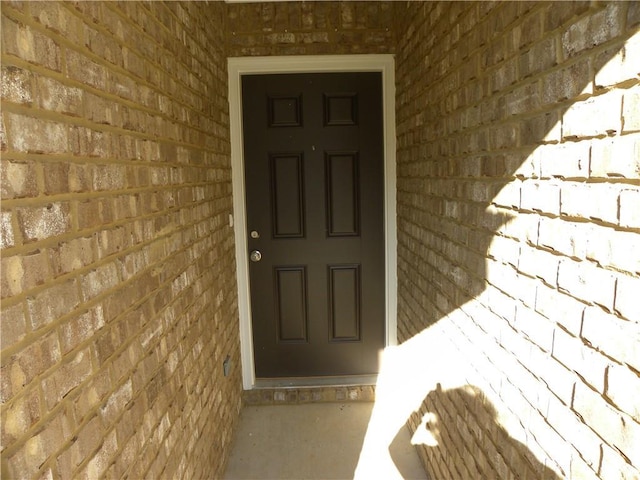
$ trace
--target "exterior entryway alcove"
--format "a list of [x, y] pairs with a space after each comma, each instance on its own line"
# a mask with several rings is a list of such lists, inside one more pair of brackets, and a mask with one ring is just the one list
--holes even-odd
[[395, 176], [395, 114], [394, 62], [392, 55], [339, 55], [335, 56], [306, 56], [229, 58], [229, 92], [231, 131], [234, 217], [238, 279], [243, 383], [245, 390], [260, 386], [348, 384], [370, 384], [375, 381], [375, 375], [355, 375], [323, 376], [257, 381], [256, 374], [250, 295], [249, 270], [249, 241], [251, 237], [247, 229], [246, 188], [244, 175], [246, 162], [243, 148], [242, 99], [242, 75], [271, 74], [362, 72], [380, 72], [382, 88], [384, 191], [383, 208], [384, 232], [384, 344], [380, 347], [396, 344], [396, 275]]

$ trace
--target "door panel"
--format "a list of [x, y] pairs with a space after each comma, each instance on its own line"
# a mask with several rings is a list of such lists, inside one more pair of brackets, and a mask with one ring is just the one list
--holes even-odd
[[250, 263], [250, 286], [255, 367], [257, 378], [375, 374], [378, 370], [378, 353], [384, 347], [385, 309], [383, 211], [384, 185], [382, 131], [382, 94], [380, 73], [330, 73], [326, 74], [248, 75], [242, 76], [244, 147], [248, 248], [262, 252], [262, 260]]
[[302, 154], [292, 153], [288, 154], [274, 154], [270, 156], [271, 201], [273, 234], [273, 238], [303, 238], [305, 221], [304, 214], [304, 191], [302, 165]]
[[360, 182], [357, 153], [326, 153], [326, 194], [328, 235], [332, 237], [345, 236], [359, 236], [359, 216], [360, 212], [359, 197], [359, 186]]
[[329, 266], [329, 288], [330, 322], [331, 332], [330, 341], [334, 342], [355, 341], [360, 341], [360, 300], [361, 294], [360, 265], [353, 265], [349, 266]]
[[304, 267], [275, 267], [275, 277], [276, 315], [278, 338], [278, 343], [304, 343], [308, 342], [307, 329], [307, 302], [308, 294], [306, 286], [306, 272]]

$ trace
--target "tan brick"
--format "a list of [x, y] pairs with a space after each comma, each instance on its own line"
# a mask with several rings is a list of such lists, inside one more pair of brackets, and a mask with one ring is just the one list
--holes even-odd
[[625, 458], [616, 450], [605, 445], [602, 445], [602, 463], [600, 469], [600, 474], [601, 478], [607, 478], [611, 477], [618, 478], [622, 480], [636, 480], [640, 474], [640, 470], [629, 464]]
[[638, 70], [637, 66], [640, 62], [640, 36], [634, 35], [625, 42], [622, 48], [617, 45], [595, 56], [595, 68], [596, 72], [595, 81], [597, 87], [609, 87], [623, 82], [636, 76]]
[[116, 434], [115, 430], [113, 430], [108, 434], [107, 434], [100, 448], [80, 473], [78, 478], [83, 478], [90, 479], [97, 478], [105, 472], [113, 459], [118, 448]]
[[564, 219], [544, 217], [540, 219], [539, 230], [538, 245], [549, 248], [570, 257], [581, 259], [586, 257], [587, 245], [588, 238], [584, 232], [589, 230], [581, 224], [565, 221]]
[[549, 182], [529, 181], [525, 181], [522, 186], [521, 195], [521, 208], [534, 211], [557, 215], [560, 213], [560, 186]]
[[516, 324], [518, 329], [531, 339], [533, 343], [546, 352], [551, 352], [553, 343], [554, 324], [542, 315], [529, 308], [518, 306], [516, 314]]
[[586, 254], [587, 258], [595, 261], [603, 267], [612, 266], [624, 271], [635, 272], [640, 273], [640, 244], [637, 240], [637, 234], [634, 232], [627, 232], [597, 225], [592, 225], [590, 229], [586, 229], [585, 234], [587, 242], [587, 249]]
[[590, 161], [590, 146], [588, 142], [567, 142], [562, 144], [545, 147], [545, 155], [540, 158], [541, 177], [546, 178], [552, 177], [575, 178], [585, 178], [588, 176]]
[[56, 336], [50, 334], [43, 338], [30, 344], [24, 349], [20, 351], [9, 359], [3, 367], [4, 371], [2, 376], [4, 384], [2, 390], [3, 401], [5, 401], [20, 391], [36, 377], [57, 363], [61, 359], [60, 348]]
[[109, 263], [94, 270], [83, 276], [82, 285], [83, 298], [86, 300], [90, 299], [117, 285], [119, 279], [116, 265], [113, 263]]
[[542, 81], [542, 102], [545, 104], [552, 104], [568, 100], [572, 100], [584, 94], [592, 92], [593, 88], [591, 82], [584, 81], [589, 78], [590, 62], [588, 58], [572, 63], [565, 67], [551, 71], [545, 75]]
[[78, 228], [81, 230], [97, 227], [101, 225], [110, 223], [112, 219], [112, 206], [109, 198], [94, 198], [94, 199], [83, 201], [77, 203], [77, 216]]
[[559, 288], [584, 301], [598, 304], [608, 309], [612, 309], [614, 300], [615, 284], [616, 279], [613, 273], [600, 268], [588, 262], [576, 262], [568, 259], [560, 262], [558, 272], [558, 284]]
[[67, 71], [70, 78], [101, 90], [105, 90], [107, 75], [107, 71], [105, 67], [93, 61], [89, 58], [81, 53], [70, 49], [65, 49], [65, 55]]
[[24, 275], [23, 260], [18, 256], [5, 257], [7, 256], [0, 258], [1, 268], [0, 272], [1, 284], [1, 294], [2, 298], [20, 294], [24, 291], [23, 279]]
[[640, 277], [636, 276], [634, 277], [626, 275], [618, 275], [616, 284], [615, 305], [615, 311], [624, 318], [637, 322], [640, 320], [640, 302], [638, 298], [638, 292], [640, 292]]
[[90, 176], [90, 168], [86, 165], [80, 165], [71, 163], [69, 166], [69, 171], [68, 182], [70, 191], [75, 192], [86, 192], [90, 190], [91, 181]]
[[6, 112], [5, 117], [7, 124], [6, 131], [9, 148], [20, 152], [39, 153], [64, 153], [67, 151], [69, 138], [66, 125], [42, 119]]
[[85, 95], [81, 89], [66, 85], [50, 77], [38, 77], [36, 84], [38, 103], [40, 108], [47, 110], [75, 116], [80, 116], [84, 97]]
[[44, 326], [52, 322], [58, 318], [74, 310], [80, 303], [77, 284], [75, 280], [69, 280], [64, 283], [53, 286], [28, 299], [27, 302], [31, 326], [35, 330]]
[[640, 418], [640, 406], [637, 401], [640, 396], [640, 377], [634, 372], [626, 366], [615, 364], [610, 364], [607, 370], [606, 395], [612, 402], [624, 412], [636, 419]]
[[55, 71], [61, 71], [61, 54], [59, 45], [53, 40], [27, 25], [21, 24], [4, 15], [2, 17], [2, 23], [4, 51], [11, 55], [27, 60], [28, 62], [43, 66]]
[[[588, 219], [597, 219], [614, 224], [618, 224], [618, 200], [620, 192], [618, 187], [604, 183], [592, 184], [586, 184], [574, 182], [568, 182], [562, 186], [561, 195], [561, 205], [560, 210], [563, 215]], [[599, 200], [596, 202], [590, 200], [595, 198]]]
[[580, 456], [574, 455], [571, 460], [571, 465], [569, 473], [570, 478], [578, 478], [586, 480], [591, 479], [596, 480], [599, 478], [595, 471], [595, 469], [589, 466]]
[[630, 188], [621, 190], [619, 195], [620, 225], [624, 227], [635, 228], [640, 228], [640, 208], [637, 207], [640, 205], [640, 188]]
[[32, 100], [32, 74], [27, 70], [11, 65], [2, 65], [1, 71], [2, 84], [0, 88], [0, 93], [3, 100], [21, 104], [29, 104]]
[[543, 39], [532, 46], [530, 50], [520, 55], [519, 68], [519, 74], [523, 79], [554, 67], [558, 63], [557, 52], [557, 41], [556, 37], [551, 36]]
[[628, 417], [615, 410], [612, 406], [607, 403], [603, 397], [581, 383], [577, 383], [573, 408], [590, 426], [593, 430], [612, 446], [620, 450], [633, 464], [637, 464], [639, 452], [636, 448], [640, 439], [640, 425]]
[[13, 216], [12, 212], [8, 211], [0, 212], [0, 248], [5, 248], [13, 246], [15, 241], [13, 228], [12, 221]]
[[106, 190], [117, 190], [125, 187], [125, 170], [124, 166], [118, 165], [98, 165], [93, 167], [92, 172], [93, 180], [92, 178], [93, 190], [97, 191]]
[[22, 207], [17, 210], [19, 223], [24, 239], [28, 241], [39, 240], [63, 234], [70, 229], [70, 208], [68, 203], [64, 202], [58, 203], [51, 203], [43, 207]]
[[637, 370], [640, 370], [640, 360], [637, 354], [637, 346], [640, 341], [640, 328], [637, 323], [624, 320], [603, 311], [597, 307], [592, 307], [585, 310], [584, 320], [582, 332], [582, 337], [599, 350], [621, 362], [626, 363]]
[[29, 252], [21, 256], [22, 263], [24, 271], [24, 275], [22, 279], [23, 286], [25, 290], [29, 290], [39, 285], [44, 284], [47, 279], [51, 278], [51, 269], [47, 252], [45, 251], [37, 250], [35, 251]]
[[17, 439], [27, 431], [41, 419], [40, 400], [39, 390], [31, 390], [20, 396], [5, 407], [2, 411], [2, 440], [5, 445], [11, 443]]
[[110, 137], [104, 132], [81, 126], [74, 126], [69, 127], [68, 140], [69, 149], [73, 154], [78, 156], [97, 157], [103, 158], [111, 156], [111, 152]]
[[561, 325], [567, 330], [575, 336], [579, 335], [582, 324], [582, 319], [585, 306], [581, 301], [571, 296], [561, 294], [555, 289], [541, 284], [536, 291], [536, 303], [535, 310], [551, 320]]
[[574, 56], [581, 53], [585, 50], [601, 44], [620, 34], [622, 29], [622, 18], [623, 10], [619, 4], [609, 4], [600, 11], [584, 17], [569, 27], [562, 37], [563, 54], [568, 57]]
[[95, 251], [95, 241], [94, 237], [81, 237], [63, 243], [59, 243], [56, 247], [49, 249], [52, 267], [56, 276], [71, 272], [75, 270], [89, 265], [96, 260]]
[[623, 102], [622, 112], [623, 122], [623, 132], [640, 131], [640, 88], [636, 86], [636, 87], [624, 92], [622, 103]]
[[54, 372], [48, 377], [43, 380], [42, 385], [46, 392], [45, 401], [48, 408], [52, 409], [60, 400], [81, 383], [90, 375], [92, 370], [90, 354], [88, 348], [77, 353], [71, 360], [64, 363]]
[[38, 196], [38, 188], [35, 165], [31, 162], [22, 163], [7, 161], [3, 161], [1, 165], [1, 178], [0, 176], [2, 199], [33, 197]]
[[533, 277], [537, 277], [545, 281], [549, 285], [556, 286], [558, 272], [559, 258], [551, 253], [543, 250], [533, 248], [526, 246], [521, 249], [520, 256], [518, 263], [518, 271], [525, 274]]
[[[596, 372], [575, 373], [544, 353], [551, 327], [557, 323], [590, 343], [590, 350], [637, 370], [631, 323], [597, 307], [583, 308], [594, 299], [571, 298], [585, 293], [563, 261], [573, 256], [616, 271], [615, 278], [635, 271], [628, 200], [617, 180], [633, 174], [622, 139], [628, 138], [627, 127], [631, 75], [615, 70], [631, 68], [633, 51], [617, 54], [637, 16], [635, 4], [438, 3], [312, 4], [133, 3], [3, 4], [3, 60], [20, 65], [24, 72], [13, 72], [17, 88], [5, 94], [15, 104], [2, 115], [2, 150], [36, 168], [26, 169], [27, 183], [1, 184], [12, 202], [2, 215], [2, 247], [9, 248], [43, 240], [51, 269], [13, 284], [35, 289], [34, 301], [55, 277], [83, 283], [76, 293], [92, 303], [64, 313], [64, 322], [26, 334], [20, 324], [13, 338], [29, 346], [3, 363], [2, 399], [41, 391], [40, 407], [49, 410], [34, 435], [54, 450], [32, 442], [29, 458], [25, 435], [16, 437], [7, 469], [25, 476], [96, 477], [220, 477], [239, 405], [239, 381], [219, 383], [218, 358], [237, 348], [232, 233], [226, 222], [232, 204], [229, 157], [226, 55], [396, 52], [400, 268], [399, 331], [408, 338], [482, 291], [488, 276], [495, 285], [481, 299], [486, 305], [483, 319], [449, 320], [474, 338], [460, 338], [457, 347], [468, 353], [488, 389], [497, 393], [507, 379], [515, 381], [503, 395], [514, 400], [515, 422], [526, 426], [532, 413], [518, 387], [541, 409], [556, 395], [570, 403], [576, 383]], [[479, 417], [474, 406], [455, 396], [437, 403], [437, 410], [453, 428], [443, 433], [445, 446], [429, 456], [436, 478], [496, 478], [520, 475], [541, 478], [548, 472], [534, 462], [536, 455], [570, 473], [602, 465], [602, 477], [629, 471], [615, 449], [626, 441], [606, 431], [609, 448], [590, 428], [600, 429], [598, 421], [581, 422], [561, 408], [544, 425], [534, 424], [526, 433], [528, 453], [514, 449], [489, 418]], [[563, 178], [585, 178], [584, 167], [570, 151], [559, 165], [547, 153], [561, 150], [556, 145], [537, 146], [585, 136], [596, 138], [570, 145], [604, 150], [592, 155], [591, 175], [610, 184], [586, 189], [568, 213], [559, 206]], [[50, 235], [26, 235], [24, 211], [41, 208], [37, 195], [62, 195], [69, 211], [59, 246]], [[521, 384], [506, 375], [515, 353], [528, 374]], [[567, 447], [550, 431], [555, 429], [586, 465], [567, 464]], [[617, 125], [606, 111], [599, 117], [595, 111], [618, 100]], [[88, 351], [96, 365], [76, 364], [77, 354]], [[492, 246], [489, 272], [484, 258], [495, 232], [501, 236]], [[508, 316], [516, 327], [531, 321], [518, 332], [498, 317]], [[11, 315], [29, 314], [26, 299]], [[593, 90], [595, 81], [620, 88]], [[561, 293], [555, 289], [559, 262], [561, 266]], [[558, 122], [571, 100], [579, 104]], [[151, 274], [148, 261], [166, 267]], [[555, 353], [572, 360], [572, 348]], [[28, 383], [34, 380], [47, 382], [51, 389]], [[597, 197], [604, 205], [582, 206]], [[492, 68], [480, 69], [483, 54]], [[440, 216], [439, 205], [446, 206], [446, 222]], [[606, 308], [629, 309], [615, 301]], [[38, 252], [31, 265], [45, 258]]]
[[591, 160], [590, 177], [623, 177], [631, 179], [635, 179], [640, 178], [640, 135], [633, 134], [620, 137], [612, 137], [593, 141], [591, 149]]
[[605, 371], [609, 365], [608, 360], [601, 354], [586, 345], [578, 338], [568, 334], [561, 329], [556, 329], [554, 336], [553, 347], [553, 356], [564, 365], [584, 378], [586, 382], [599, 392], [604, 392], [605, 382]]
[[0, 317], [0, 329], [2, 333], [0, 336], [1, 349], [4, 349], [18, 342], [23, 339], [27, 332], [27, 326], [25, 317], [23, 304], [17, 304], [10, 307], [3, 307], [1, 316]]
[[91, 338], [100, 329], [105, 325], [104, 318], [101, 306], [98, 306], [93, 309], [70, 319], [60, 326], [60, 338], [63, 355], [74, 349], [85, 341]]

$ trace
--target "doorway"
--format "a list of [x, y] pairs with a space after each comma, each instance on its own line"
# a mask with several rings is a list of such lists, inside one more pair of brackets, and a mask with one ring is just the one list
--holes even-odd
[[[352, 371], [314, 369], [308, 370], [282, 370], [283, 361], [275, 361], [278, 366], [275, 370], [261, 370], [257, 376], [255, 341], [251, 297], [251, 270], [262, 262], [250, 262], [250, 252], [259, 249], [253, 248], [256, 238], [264, 238], [259, 229], [247, 228], [247, 182], [244, 175], [247, 160], [245, 156], [242, 115], [242, 77], [269, 75], [351, 72], [377, 72], [382, 91], [382, 174], [382, 215], [383, 245], [379, 251], [384, 260], [381, 266], [383, 282], [380, 293], [384, 301], [380, 303], [384, 319], [374, 357], [387, 345], [396, 343], [396, 316], [395, 163], [394, 91], [393, 58], [389, 55], [351, 55], [347, 56], [299, 57], [258, 57], [229, 59], [229, 95], [231, 128], [234, 213], [232, 221], [235, 227], [243, 381], [245, 390], [266, 384], [256, 380], [260, 377], [279, 377], [280, 381], [267, 386], [289, 385], [291, 375], [298, 378], [298, 384], [317, 385], [326, 384], [326, 377], [332, 383], [346, 382], [351, 383], [369, 383], [372, 379], [353, 376], [371, 372], [372, 354], [368, 351], [369, 365]], [[297, 263], [297, 268], [273, 269], [273, 265], [265, 269], [267, 276], [275, 279], [275, 289], [279, 285], [291, 293], [299, 291], [309, 273]], [[363, 278], [356, 262], [340, 262], [327, 270], [324, 284], [330, 285], [331, 277], [342, 286], [356, 285]], [[286, 149], [275, 150], [287, 154], [268, 161], [267, 176], [273, 178], [274, 164], [293, 167], [280, 169], [281, 181], [295, 179], [291, 172], [298, 171], [296, 165], [301, 165], [299, 152], [294, 155]], [[323, 165], [334, 164], [341, 172], [341, 178], [355, 167], [354, 157], [348, 149], [338, 149], [333, 157], [324, 155]], [[305, 324], [284, 324], [284, 337], [290, 353], [306, 341]], [[280, 109], [282, 116], [278, 121], [282, 126], [295, 121], [296, 109], [288, 109], [293, 96], [281, 95], [272, 108]], [[335, 332], [348, 343], [357, 344], [360, 332], [353, 322], [348, 322]], [[284, 235], [291, 235], [298, 225], [299, 215], [291, 215], [282, 225]], [[347, 216], [338, 219], [337, 230], [349, 230], [355, 220]], [[355, 305], [349, 297], [341, 299], [344, 316], [354, 312]], [[349, 111], [343, 108], [349, 102], [339, 95], [334, 104], [339, 115]], [[310, 306], [293, 302], [294, 312]], [[267, 302], [269, 311], [277, 310], [277, 305]], [[337, 123], [348, 122], [350, 119], [336, 118]], [[296, 360], [284, 363], [290, 365], [298, 365]], [[273, 232], [268, 232], [266, 238], [273, 238]], [[274, 332], [268, 332], [269, 337], [274, 338]], [[272, 293], [274, 284], [267, 288]]]

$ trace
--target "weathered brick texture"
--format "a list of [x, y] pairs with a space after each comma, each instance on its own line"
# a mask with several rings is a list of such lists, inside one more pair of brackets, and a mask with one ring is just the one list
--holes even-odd
[[[399, 334], [403, 341], [438, 323], [467, 367], [466, 387], [430, 392], [419, 414], [430, 412], [439, 446], [419, 449], [432, 478], [640, 478], [640, 419], [638, 415], [640, 316], [638, 297], [640, 290], [640, 210], [639, 9], [636, 3], [546, 2], [403, 2], [394, 5], [397, 63]], [[431, 364], [422, 366], [437, 372], [443, 365]], [[422, 418], [418, 414], [411, 422], [416, 429]]]
[[[640, 194], [639, 36], [640, 9], [635, 2], [302, 2], [238, 4], [187, 2], [2, 2], [0, 227], [2, 474], [8, 478], [220, 478], [241, 404], [233, 233], [227, 219], [232, 210], [226, 56], [358, 53], [396, 53], [398, 169], [399, 337], [403, 342], [436, 323], [468, 368], [465, 387], [429, 392], [419, 414], [429, 413], [439, 446], [419, 449], [432, 478], [637, 478], [640, 474], [639, 372]], [[310, 401], [309, 392], [277, 392], [271, 401]], [[232, 375], [223, 377], [222, 360], [231, 355]], [[436, 372], [443, 364], [419, 366]]]
[[[139, 2], [2, 2], [2, 218], [2, 476], [8, 478], [215, 478], [222, 474], [241, 400], [233, 233], [228, 224], [232, 206], [224, 24], [225, 3]], [[230, 355], [232, 372], [225, 379], [221, 362]]]
[[381, 1], [377, 2], [358, 1], [354, 2], [312, 1], [310, 2], [274, 2], [229, 4], [227, 30], [227, 51], [229, 56], [346, 54], [385, 53], [393, 53], [395, 46], [395, 37], [392, 20], [392, 2]]

